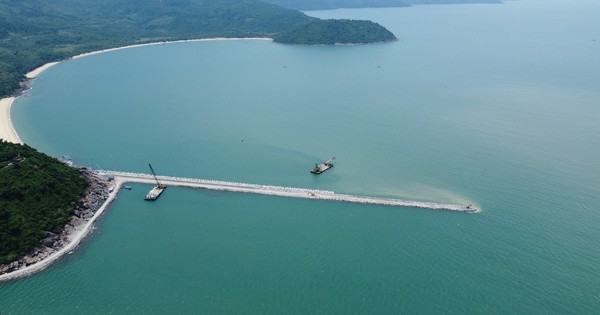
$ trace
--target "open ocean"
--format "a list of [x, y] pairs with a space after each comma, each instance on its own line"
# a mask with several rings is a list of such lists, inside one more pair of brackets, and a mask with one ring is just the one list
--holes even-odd
[[[151, 185], [134, 184], [131, 191], [123, 191], [78, 250], [36, 275], [0, 284], [0, 314], [162, 313], [377, 314], [591, 314], [600, 312], [600, 18], [600, 0], [523, 0], [494, 5], [427, 5], [407, 8], [312, 11], [307, 14], [323, 18], [371, 19], [393, 31], [400, 40], [391, 43], [353, 46], [288, 46], [265, 41], [218, 41], [161, 45], [122, 50], [69, 61], [50, 68], [35, 81], [29, 94], [16, 100], [11, 111], [17, 132], [25, 142], [52, 156], [70, 155], [78, 165], [146, 173], [151, 162], [158, 174], [332, 190], [337, 192], [478, 205], [483, 213], [469, 214], [283, 198], [171, 187], [155, 202], [142, 201]], [[316, 163], [335, 155], [336, 167], [317, 177], [307, 171]]]

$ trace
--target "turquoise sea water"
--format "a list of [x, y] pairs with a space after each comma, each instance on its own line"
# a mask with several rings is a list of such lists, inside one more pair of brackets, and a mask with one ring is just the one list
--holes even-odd
[[[61, 63], [40, 75], [29, 96], [16, 100], [12, 117], [23, 141], [53, 156], [68, 154], [79, 164], [109, 169], [146, 172], [150, 161], [160, 174], [325, 189], [344, 192], [434, 201], [478, 204], [484, 211], [477, 215], [302, 200], [187, 189], [171, 188], [154, 204], [141, 201], [150, 186], [134, 185], [132, 191], [123, 191], [82, 247], [45, 271], [27, 278], [0, 284], [0, 313], [16, 313], [372, 313], [596, 313], [600, 308], [600, 62], [600, 4], [596, 1], [525, 0], [496, 5], [417, 6], [412, 8], [318, 11], [309, 13], [319, 17], [372, 19], [393, 31], [400, 39], [395, 43], [359, 46], [317, 47], [286, 46], [262, 41], [208, 42], [164, 45], [124, 50]], [[316, 178], [307, 172], [313, 163], [337, 155], [336, 168]]]

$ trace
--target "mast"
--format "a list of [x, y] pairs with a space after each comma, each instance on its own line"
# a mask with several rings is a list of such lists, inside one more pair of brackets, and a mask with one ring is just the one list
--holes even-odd
[[163, 187], [162, 182], [161, 184], [151, 164], [149, 162], [149, 167], [151, 171], [152, 175], [153, 173], [154, 179], [155, 179], [157, 183], [157, 187], [161, 188]]

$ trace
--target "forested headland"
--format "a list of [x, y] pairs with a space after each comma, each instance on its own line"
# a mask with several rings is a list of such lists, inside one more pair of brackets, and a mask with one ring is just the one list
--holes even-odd
[[263, 0], [263, 1], [291, 9], [302, 10], [322, 10], [342, 8], [366, 8], [389, 7], [406, 7], [415, 5], [430, 4], [449, 4], [472, 3], [501, 3], [501, 0]]
[[49, 235], [58, 234], [70, 220], [76, 205], [83, 196], [88, 186], [86, 179], [78, 170], [70, 167], [28, 146], [0, 141], [0, 265], [16, 260], [36, 247], [42, 244], [43, 239]]
[[292, 44], [315, 45], [354, 44], [381, 42], [396, 40], [394, 34], [378, 24], [370, 21], [360, 20], [315, 20], [303, 25], [298, 28], [288, 32], [277, 34], [272, 38], [276, 42]]
[[[17, 93], [25, 81], [25, 73], [49, 62], [58, 61], [87, 52], [129, 45], [154, 42], [217, 37], [274, 37], [278, 34], [296, 31], [306, 25], [319, 20], [294, 10], [255, 0], [148, 0], [144, 1], [132, 0], [32, 0], [24, 1], [0, 0], [0, 98]], [[12, 262], [10, 266], [4, 265], [5, 271], [29, 264], [32, 260], [22, 261], [29, 252], [43, 244], [47, 246], [44, 253], [32, 255], [43, 256], [48, 254], [48, 247], [59, 247], [64, 240], [58, 234], [73, 220], [83, 220], [92, 215], [94, 206], [103, 198], [106, 183], [98, 183], [84, 172], [70, 167], [26, 145], [19, 145], [0, 141], [0, 265]], [[354, 30], [348, 34], [356, 37], [358, 43], [365, 40]], [[319, 29], [314, 29], [309, 35], [324, 39], [329, 37], [318, 35]], [[355, 22], [339, 21], [345, 26]], [[335, 28], [335, 21], [326, 23]], [[88, 187], [94, 192], [86, 194]], [[361, 30], [369, 32], [369, 27]]]
[[300, 12], [256, 0], [178, 0], [174, 1], [148, 0], [144, 1], [130, 0], [52, 0], [30, 0], [24, 1], [0, 0], [0, 97], [9, 96], [19, 90], [25, 79], [24, 74], [48, 62], [63, 60], [72, 56], [92, 51], [128, 45], [153, 42], [216, 37], [273, 37], [278, 34], [295, 30], [310, 22], [317, 20]]

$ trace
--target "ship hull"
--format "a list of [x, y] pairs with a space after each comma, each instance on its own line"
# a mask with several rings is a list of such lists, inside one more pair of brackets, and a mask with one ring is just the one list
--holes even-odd
[[333, 164], [329, 164], [327, 165], [320, 165], [318, 169], [314, 169], [310, 170], [310, 172], [317, 175], [322, 173], [326, 171], [334, 166]]
[[163, 193], [166, 188], [166, 186], [160, 186], [156, 185], [145, 197], [144, 200], [153, 201], [157, 199]]

